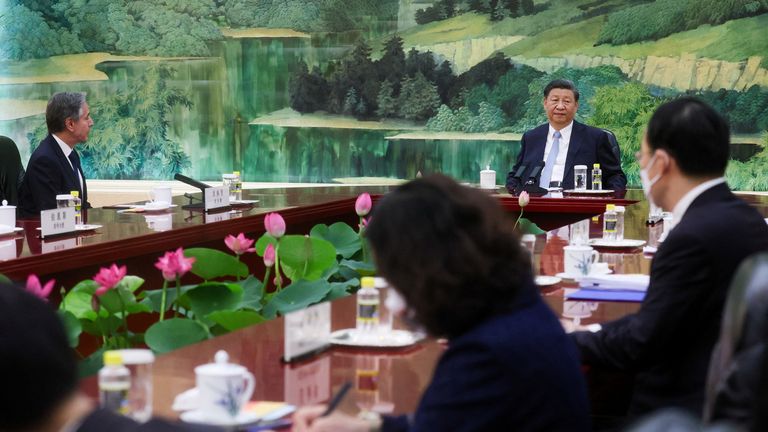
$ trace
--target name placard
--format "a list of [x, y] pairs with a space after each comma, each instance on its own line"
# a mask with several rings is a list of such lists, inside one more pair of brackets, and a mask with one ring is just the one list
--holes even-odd
[[284, 360], [289, 362], [295, 359], [316, 351], [319, 351], [330, 344], [331, 324], [331, 302], [324, 302], [307, 308], [286, 314], [284, 318], [285, 327], [284, 340]]
[[48, 241], [41, 241], [42, 252], [47, 253], [65, 250], [73, 248], [77, 246], [78, 244], [79, 237], [69, 237], [64, 239]]
[[228, 186], [221, 186], [219, 187], [212, 187], [204, 189], [204, 195], [205, 211], [230, 206], [229, 197], [229, 190]]
[[65, 208], [45, 210], [41, 211], [41, 237], [45, 237], [60, 234], [67, 233], [75, 231], [75, 210], [73, 206]]
[[209, 223], [223, 221], [231, 219], [231, 212], [225, 211], [227, 212], [210, 213], [206, 213], [204, 216], [205, 223]]

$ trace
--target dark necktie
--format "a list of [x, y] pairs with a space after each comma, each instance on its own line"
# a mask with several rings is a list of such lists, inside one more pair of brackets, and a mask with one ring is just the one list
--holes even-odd
[[81, 174], [82, 170], [79, 156], [77, 152], [73, 148], [73, 150], [68, 157], [72, 165], [78, 187], [81, 193], [81, 198], [84, 204], [87, 199], [86, 195], [85, 180], [83, 176], [81, 185]]

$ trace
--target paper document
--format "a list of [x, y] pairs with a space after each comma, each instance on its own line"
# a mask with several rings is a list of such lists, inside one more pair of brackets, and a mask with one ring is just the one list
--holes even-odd
[[631, 290], [645, 292], [648, 287], [650, 278], [648, 275], [636, 274], [610, 274], [606, 275], [587, 276], [580, 278], [579, 282], [580, 288], [612, 290], [610, 289], [625, 290]]

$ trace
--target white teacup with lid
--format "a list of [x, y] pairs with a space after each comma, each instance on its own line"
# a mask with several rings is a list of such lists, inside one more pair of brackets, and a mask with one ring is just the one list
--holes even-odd
[[243, 408], [253, 394], [255, 386], [255, 377], [245, 367], [237, 364], [229, 363], [229, 356], [226, 351], [220, 350], [215, 355], [215, 362], [195, 367], [196, 381], [196, 386], [199, 393], [198, 398], [198, 413], [208, 421], [225, 423], [235, 421]]
[[0, 206], [0, 233], [7, 231], [12, 232], [16, 225], [16, 207], [11, 205], [7, 205], [7, 200], [2, 200], [2, 206]]

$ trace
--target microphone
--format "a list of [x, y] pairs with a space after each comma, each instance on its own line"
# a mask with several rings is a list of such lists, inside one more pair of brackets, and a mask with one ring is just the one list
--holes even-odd
[[525, 184], [527, 185], [536, 184], [537, 177], [539, 176], [545, 165], [545, 161], [541, 161], [536, 165], [534, 166], [529, 175], [528, 181]]
[[512, 179], [516, 179], [522, 182], [522, 178], [524, 174], [528, 167], [528, 166], [523, 164], [519, 167], [517, 171], [513, 174]]
[[[200, 189], [203, 194], [203, 198], [205, 197], [204, 193], [204, 189], [211, 187], [211, 186], [178, 173], [174, 174], [174, 179], [189, 185]], [[199, 210], [204, 209], [204, 199], [198, 199], [186, 193], [183, 195], [189, 199], [189, 204], [182, 206], [182, 209], [189, 210]], [[200, 203], [192, 204], [193, 198], [201, 201]]]
[[183, 175], [179, 173], [174, 174], [174, 179], [194, 187], [201, 189], [201, 191], [207, 188], [211, 187], [211, 186], [191, 178]]
[[531, 171], [528, 179], [525, 184], [521, 186], [521, 191], [526, 191], [532, 196], [542, 196], [547, 194], [548, 190], [539, 186], [537, 178], [538, 178], [545, 165], [545, 161], [541, 161], [534, 166]]

